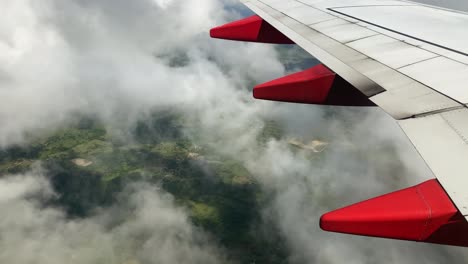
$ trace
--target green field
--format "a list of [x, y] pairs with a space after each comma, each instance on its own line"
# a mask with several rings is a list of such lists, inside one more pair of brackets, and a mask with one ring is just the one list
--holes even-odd
[[[111, 206], [129, 183], [141, 181], [158, 185], [173, 195], [177, 203], [189, 211], [192, 222], [210, 234], [227, 249], [230, 258], [241, 263], [286, 263], [287, 251], [274, 226], [262, 226], [260, 209], [265, 198], [254, 178], [244, 166], [238, 161], [215, 152], [212, 148], [191, 142], [183, 133], [184, 123], [183, 118], [176, 114], [167, 112], [153, 116], [150, 120], [138, 122], [131, 131], [131, 140], [123, 140], [112, 133], [113, 129], [103, 127], [99, 123], [88, 120], [58, 131], [49, 136], [37, 139], [26, 146], [9, 148], [0, 152], [0, 175], [5, 175], [29, 171], [32, 165], [38, 163], [46, 170], [55, 190], [60, 195], [54, 200], [49, 202], [64, 209], [70, 218], [90, 216], [96, 208]], [[270, 138], [280, 138], [282, 131], [278, 125], [273, 122], [268, 122], [258, 138], [259, 142], [265, 142]], [[267, 237], [256, 231], [260, 227], [266, 231]]]

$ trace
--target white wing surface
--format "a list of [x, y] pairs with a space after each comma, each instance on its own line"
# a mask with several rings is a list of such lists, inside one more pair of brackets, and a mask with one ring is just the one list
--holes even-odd
[[[441, 235], [432, 229], [441, 218], [436, 218], [439, 208], [432, 203], [440, 199], [432, 199], [425, 196], [438, 192], [430, 188], [416, 186], [414, 190], [422, 207], [427, 206], [427, 221], [419, 239], [402, 235], [392, 236], [397, 238], [467, 246], [468, 242], [447, 242], [451, 237], [440, 240], [442, 236], [452, 236], [457, 232], [467, 229], [465, 220], [468, 216], [468, 102], [468, 14], [461, 12], [430, 6], [408, 1], [390, 0], [241, 0], [244, 4], [275, 29], [318, 59], [324, 65], [366, 96], [369, 100], [395, 118], [426, 162], [458, 211], [457, 216], [451, 215], [445, 220], [458, 222], [456, 228]], [[368, 225], [378, 218], [380, 222], [390, 220], [396, 223], [404, 220], [369, 214], [350, 224], [349, 217], [359, 217], [364, 214], [356, 207], [350, 206], [336, 214], [324, 217], [332, 226], [324, 229], [341, 232], [388, 237], [392, 237], [386, 233], [370, 231], [360, 225], [349, 229], [338, 226], [344, 221], [348, 226], [360, 221]], [[367, 211], [376, 211], [372, 204], [366, 203]], [[457, 237], [458, 241], [468, 241], [468, 232], [464, 238]], [[278, 81], [268, 85], [278, 86]], [[272, 98], [284, 96], [277, 93]], [[307, 101], [314, 103], [315, 97]], [[406, 216], [414, 220], [417, 216]], [[295, 101], [290, 98], [284, 101]]]

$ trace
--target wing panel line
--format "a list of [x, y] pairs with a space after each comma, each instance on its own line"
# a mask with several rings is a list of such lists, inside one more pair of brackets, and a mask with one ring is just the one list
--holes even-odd
[[[360, 21], [379, 28], [398, 34], [427, 44], [456, 53], [461, 55], [468, 56], [468, 54], [461, 51], [457, 50], [438, 44], [419, 38], [388, 28], [356, 17], [347, 14], [336, 10], [336, 8], [328, 8], [328, 10], [353, 19]], [[460, 62], [460, 63], [467, 65], [466, 63]]]
[[[389, 108], [385, 110], [394, 116], [394, 118], [400, 120], [418, 116], [428, 115], [439, 112], [443, 112], [447, 109], [454, 110], [451, 108], [463, 108], [462, 104], [436, 90], [435, 90], [387, 65], [375, 60], [360, 52], [302, 23], [262, 1], [254, 0], [242, 1], [252, 10], [263, 17], [271, 24], [278, 29], [295, 42], [325, 64], [332, 68], [338, 74], [347, 80], [365, 94], [371, 98], [377, 95], [393, 91], [384, 89], [383, 87], [342, 60], [316, 44], [300, 33], [306, 30], [321, 35], [323, 39], [330, 42], [327, 46], [337, 46], [336, 44], [342, 45], [342, 48], [351, 50], [366, 57], [382, 66], [387, 70], [400, 74], [402, 77], [401, 82], [411, 81], [453, 102], [453, 103], [440, 104], [430, 107], [426, 107], [427, 109], [420, 108], [416, 114], [403, 113], [400, 109]], [[371, 87], [379, 87], [378, 92], [370, 92], [376, 89]], [[286, 17], [290, 21], [284, 21]], [[312, 8], [325, 12], [314, 7]], [[281, 14], [281, 18], [277, 17]], [[337, 19], [341, 19], [337, 15]], [[359, 76], [358, 80], [355, 79]]]

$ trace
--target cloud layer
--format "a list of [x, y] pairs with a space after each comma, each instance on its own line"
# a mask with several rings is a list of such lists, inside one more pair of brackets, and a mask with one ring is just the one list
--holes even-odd
[[[5, 14], [0, 19], [0, 147], [26, 143], [29, 137], [50, 131], [72, 122], [75, 114], [94, 116], [107, 124], [129, 126], [138, 118], [164, 107], [174, 107], [186, 114], [188, 121], [197, 125], [203, 140], [221, 152], [240, 159], [257, 178], [265, 192], [273, 193], [273, 198], [263, 211], [265, 222], [274, 222], [280, 229], [291, 252], [290, 263], [403, 263], [412, 262], [435, 263], [454, 261], [464, 258], [466, 254], [455, 248], [347, 236], [324, 233], [317, 228], [320, 214], [337, 207], [420, 182], [432, 176], [395, 124], [379, 110], [332, 109], [309, 106], [253, 102], [247, 88], [253, 83], [258, 83], [283, 75], [285, 70], [272, 46], [210, 40], [207, 36], [208, 28], [239, 16], [237, 1], [205, 0], [73, 0], [69, 1], [53, 0], [34, 1], [20, 0], [3, 0], [0, 5]], [[223, 252], [202, 232], [191, 225], [184, 210], [174, 205], [169, 195], [154, 187], [140, 186], [127, 190], [131, 198], [118, 206], [99, 212], [89, 219], [68, 220], [61, 210], [43, 206], [40, 201], [54, 195], [41, 172], [34, 171], [26, 175], [10, 176], [0, 180], [0, 210], [5, 217], [0, 218], [0, 263], [136, 263], [217, 263], [225, 261]], [[330, 147], [318, 158], [305, 151], [293, 151], [285, 141], [270, 141], [266, 147], [258, 144], [256, 138], [262, 127], [262, 118], [279, 120], [285, 127], [287, 136], [310, 140], [318, 138], [330, 141]]]
[[36, 169], [24, 175], [8, 176], [0, 180], [0, 190], [9, 190], [0, 194], [0, 210], [2, 214], [0, 221], [0, 263], [46, 263], [50, 264], [69, 263], [204, 263], [227, 263], [222, 252], [204, 233], [192, 226], [185, 211], [175, 206], [171, 196], [157, 189], [153, 186], [135, 184], [127, 190], [128, 194], [116, 206], [102, 210], [93, 216], [85, 219], [68, 219], [61, 210], [43, 205], [38, 201], [53, 198], [54, 193], [42, 173]]
[[8, 0], [1, 3], [6, 15], [1, 17], [0, 40], [0, 94], [2, 101], [0, 108], [0, 119], [2, 126], [0, 133], [0, 147], [22, 142], [30, 133], [55, 127], [68, 121], [74, 113], [94, 115], [109, 122], [121, 123], [159, 107], [176, 106], [186, 111], [208, 116], [222, 112], [231, 115], [242, 108], [249, 109], [253, 107], [245, 103], [251, 97], [240, 90], [245, 88], [248, 80], [259, 81], [281, 75], [284, 69], [272, 47], [266, 48], [260, 45], [238, 44], [210, 40], [207, 36], [209, 28], [236, 14], [224, 11], [223, 2], [214, 0], [200, 1], [153, 1], [147, 0], [131, 1], [61, 1], [49, 0], [38, 2]]

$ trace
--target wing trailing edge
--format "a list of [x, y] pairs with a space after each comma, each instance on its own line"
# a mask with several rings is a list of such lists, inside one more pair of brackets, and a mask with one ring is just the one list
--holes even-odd
[[434, 179], [415, 186], [371, 199], [324, 214], [321, 218], [320, 225], [323, 230], [334, 232], [358, 235], [425, 242], [468, 247], [468, 224], [464, 218], [459, 212], [438, 181]]

